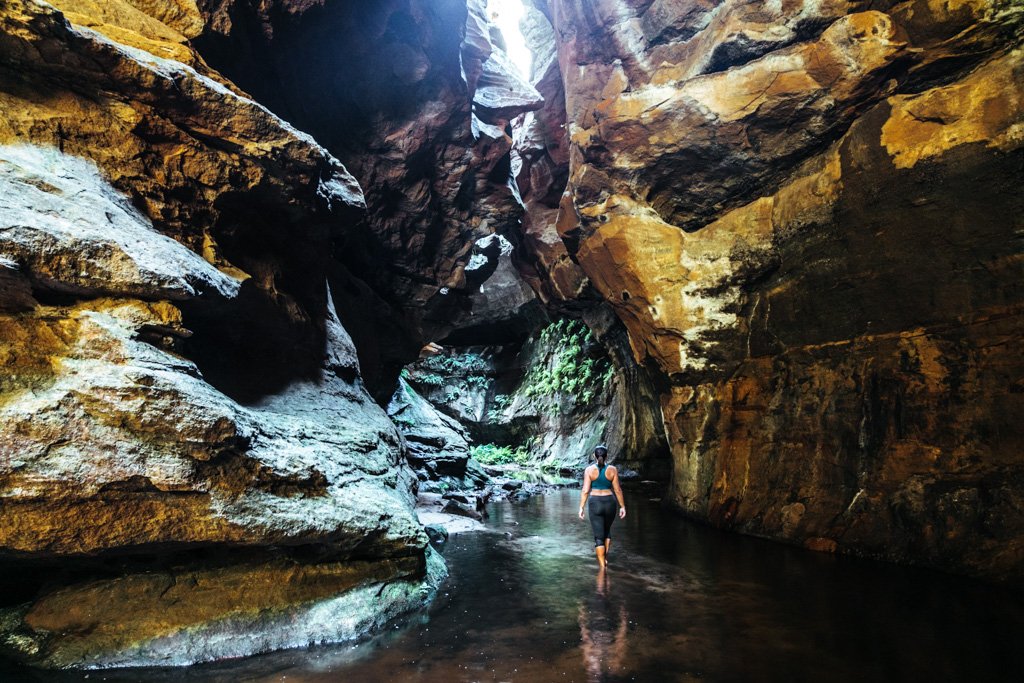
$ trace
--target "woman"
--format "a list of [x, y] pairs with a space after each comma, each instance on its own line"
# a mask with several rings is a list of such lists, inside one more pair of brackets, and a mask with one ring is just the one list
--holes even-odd
[[605, 464], [608, 449], [602, 444], [593, 449], [597, 464], [588, 466], [584, 473], [579, 513], [579, 518], [584, 520], [584, 511], [589, 496], [589, 512], [595, 543], [595, 550], [600, 569], [606, 568], [611, 543], [610, 529], [615, 517], [617, 500], [619, 518], [625, 518], [626, 510], [616, 468]]

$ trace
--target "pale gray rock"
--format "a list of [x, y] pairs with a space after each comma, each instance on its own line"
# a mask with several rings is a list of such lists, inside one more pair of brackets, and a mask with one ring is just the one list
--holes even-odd
[[[0, 10], [0, 140], [0, 406], [0, 557], [68, 570], [57, 583], [40, 586], [32, 601], [0, 613], [0, 649], [30, 664], [59, 668], [183, 664], [354, 638], [427, 601], [444, 572], [413, 512], [413, 478], [399, 431], [364, 389], [354, 345], [337, 314], [325, 280], [344, 281], [328, 261], [366, 202], [353, 176], [311, 136], [294, 128], [195, 58], [186, 64], [154, 54], [182, 55], [192, 48], [158, 44], [89, 17], [97, 3], [68, 4], [66, 16], [44, 2], [13, 0]], [[72, 578], [103, 565], [103, 580]]]
[[60, 153], [58, 149], [22, 144], [0, 146], [0, 250], [24, 269], [36, 287], [84, 295], [121, 295], [148, 298], [183, 299], [209, 293], [229, 298], [237, 294], [240, 281], [220, 271], [181, 244], [155, 230], [150, 221], [131, 205], [127, 198], [112, 187], [92, 161]]
[[[57, 590], [46, 590], [34, 604], [0, 610], [0, 647], [30, 656], [35, 663], [48, 668], [84, 667], [94, 669], [143, 666], [180, 666], [277, 650], [358, 640], [403, 614], [426, 606], [448, 574], [443, 559], [428, 545], [421, 560], [314, 564], [303, 566], [281, 560], [213, 569], [178, 569], [166, 572], [143, 572], [97, 581], [87, 581]], [[125, 601], [131, 603], [131, 613], [122, 612]]]
[[475, 90], [482, 71], [482, 65], [489, 57], [493, 49], [490, 37], [490, 25], [486, 17], [486, 2], [482, 0], [468, 0], [465, 30], [461, 48], [463, 76], [471, 93]]
[[463, 428], [459, 422], [437, 410], [414, 390], [404, 379], [400, 379], [398, 387], [388, 407], [388, 413], [401, 432], [408, 446], [408, 459], [413, 468], [432, 480], [447, 477], [461, 480], [466, 474], [466, 469], [469, 458], [469, 444]]
[[531, 80], [534, 84], [538, 79], [550, 66], [552, 62], [557, 62], [557, 48], [558, 41], [551, 24], [541, 11], [534, 7], [526, 6], [520, 22], [520, 31], [533, 57], [531, 68]]
[[543, 106], [543, 99], [539, 92], [524, 78], [520, 75], [503, 50], [495, 48], [483, 64], [482, 71], [473, 100], [475, 105], [497, 112], [503, 112], [510, 118], [517, 113], [537, 110]]
[[[422, 548], [426, 540], [412, 513], [412, 495], [403, 484], [400, 440], [392, 424], [361, 387], [325, 370], [319, 379], [298, 382], [254, 406], [242, 406], [203, 381], [193, 363], [135, 338], [144, 325], [174, 327], [168, 305], [99, 300], [64, 309], [38, 308], [36, 315], [0, 321], [6, 333], [0, 339], [0, 358], [18, 358], [1, 391], [0, 431], [9, 436], [0, 447], [3, 511], [0, 550], [57, 554], [89, 553], [118, 547], [165, 543], [295, 544], [329, 540], [340, 551], [364, 542], [366, 531], [374, 529], [380, 553], [411, 552]], [[28, 339], [43, 354], [59, 360], [52, 375], [32, 367], [32, 353], [16, 356], [15, 344]], [[330, 362], [345, 358], [345, 339], [328, 340]], [[66, 341], [45, 347], [41, 341], [59, 333]]]

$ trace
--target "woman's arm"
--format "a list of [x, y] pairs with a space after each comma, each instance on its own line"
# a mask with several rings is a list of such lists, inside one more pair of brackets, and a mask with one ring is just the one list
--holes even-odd
[[619, 515], [620, 519], [625, 517], [626, 511], [623, 495], [617, 471], [617, 469], [613, 467], [609, 467], [608, 470], [613, 470], [611, 478], [613, 491], [619, 504]]
[[584, 519], [584, 510], [586, 502], [590, 494], [591, 488], [591, 480], [589, 476], [590, 472], [590, 467], [585, 469], [583, 477], [583, 486], [581, 494], [580, 506], [578, 515], [580, 519]]

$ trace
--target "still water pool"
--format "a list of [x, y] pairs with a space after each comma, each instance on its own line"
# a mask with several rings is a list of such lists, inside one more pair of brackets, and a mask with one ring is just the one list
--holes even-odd
[[[637, 491], [627, 491], [628, 518], [615, 522], [610, 569], [598, 574], [587, 523], [575, 518], [579, 493], [566, 489], [517, 504], [493, 503], [486, 531], [453, 536], [444, 551], [452, 576], [429, 611], [368, 642], [279, 653], [187, 669], [90, 672], [89, 681], [302, 681], [780, 681], [1024, 681], [1024, 601], [1018, 593], [974, 581], [854, 559], [816, 554], [764, 541], [717, 532], [677, 518]], [[46, 681], [83, 680], [83, 673], [39, 676]]]

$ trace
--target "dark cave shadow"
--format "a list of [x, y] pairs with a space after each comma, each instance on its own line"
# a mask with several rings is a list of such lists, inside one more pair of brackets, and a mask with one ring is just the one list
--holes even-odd
[[264, 397], [278, 393], [296, 381], [317, 379], [321, 376], [327, 343], [325, 326], [326, 300], [311, 313], [292, 297], [280, 294], [276, 297], [248, 280], [243, 284], [236, 299], [222, 304], [214, 302], [191, 302], [182, 306], [184, 326], [195, 334], [184, 344], [185, 354], [196, 363], [205, 381], [241, 404], [252, 404]]

